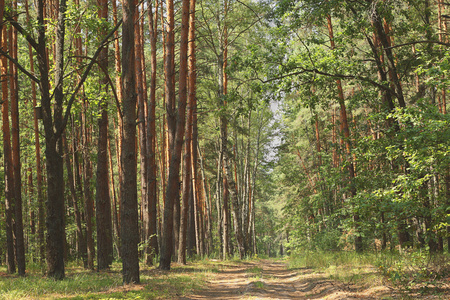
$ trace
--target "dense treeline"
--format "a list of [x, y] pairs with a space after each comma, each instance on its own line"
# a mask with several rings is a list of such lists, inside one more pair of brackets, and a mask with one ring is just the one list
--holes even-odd
[[283, 1], [277, 5], [273, 18], [281, 34], [277, 39], [281, 48], [278, 62], [281, 69], [272, 72], [280, 91], [289, 96], [284, 103], [285, 124], [283, 145], [280, 163], [275, 170], [276, 181], [280, 187], [275, 197], [286, 199], [285, 215], [286, 219], [285, 228], [290, 245], [328, 250], [339, 249], [352, 249], [359, 251], [366, 249], [425, 248], [432, 252], [449, 249], [448, 222], [450, 188], [449, 165], [449, 118], [447, 113], [448, 59], [448, 4], [441, 1]]
[[25, 274], [27, 263], [46, 264], [46, 275], [60, 280], [65, 277], [65, 262], [76, 259], [89, 269], [108, 269], [114, 260], [122, 260], [124, 282], [139, 282], [139, 261], [168, 270], [174, 260], [186, 264], [187, 257], [206, 256], [225, 258], [235, 255], [241, 258], [260, 253], [273, 254], [304, 249], [353, 250], [423, 247], [435, 252], [449, 248], [448, 209], [450, 203], [449, 124], [446, 101], [448, 64], [447, 5], [441, 1], [214, 1], [204, 0], [94, 1], [38, 0], [34, 2], [0, 2], [2, 122], [2, 205], [1, 258], [11, 273]]

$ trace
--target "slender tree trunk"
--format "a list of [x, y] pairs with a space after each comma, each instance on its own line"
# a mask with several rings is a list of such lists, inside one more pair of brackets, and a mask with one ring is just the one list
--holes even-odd
[[[5, 213], [6, 221], [5, 219], [6, 231], [6, 260], [8, 273], [15, 273], [16, 269], [15, 260], [15, 255], [13, 231], [13, 191], [14, 187], [13, 178], [13, 168], [10, 136], [9, 111], [8, 78], [9, 80], [8, 71], [8, 64], [6, 56], [1, 56], [2, 100], [3, 101], [2, 108], [2, 115], [3, 149], [5, 176]], [[2, 50], [4, 51], [8, 48], [7, 41], [7, 33], [6, 26], [2, 26], [2, 41], [1, 39]]]
[[66, 155], [65, 156], [65, 161], [67, 172], [68, 183], [71, 195], [72, 205], [74, 213], [77, 230], [77, 246], [79, 253], [78, 253], [81, 257], [84, 263], [84, 267], [87, 268], [87, 249], [86, 240], [83, 231], [83, 229], [81, 213], [78, 206], [78, 196], [76, 190], [74, 177], [69, 154], [70, 153], [67, 141], [64, 135], [63, 137], [63, 142], [65, 150]]
[[225, 171], [222, 173], [224, 174], [223, 179], [223, 193], [222, 210], [221, 208], [222, 214], [222, 228], [223, 258], [224, 260], [228, 259], [229, 255], [231, 254], [230, 251], [230, 232], [229, 227], [230, 229], [229, 220], [229, 189], [227, 181], [227, 177], [225, 175]]
[[[114, 174], [114, 170], [112, 158], [112, 153], [111, 148], [110, 139], [108, 139], [108, 150], [109, 164], [110, 180], [111, 184], [112, 204], [112, 211], [113, 221], [112, 219], [113, 227], [113, 236], [112, 234], [113, 241], [113, 245], [115, 242], [117, 253], [118, 251], [118, 256], [121, 257], [121, 253], [120, 251], [121, 247], [119, 241], [120, 230], [119, 227], [119, 221], [118, 208], [117, 201], [118, 203], [115, 183]], [[117, 159], [120, 160], [120, 157]]]
[[192, 137], [192, 119], [193, 115], [192, 104], [192, 100], [189, 96], [188, 112], [187, 113], [188, 117], [186, 122], [185, 137], [184, 157], [183, 161], [182, 200], [181, 212], [180, 225], [179, 242], [178, 251], [178, 262], [182, 264], [186, 264], [186, 238], [188, 221], [189, 199], [191, 192], [193, 188], [193, 182], [191, 174], [191, 159], [192, 155], [191, 151]]
[[[121, 257], [121, 251], [122, 247], [121, 242], [121, 228], [120, 224], [121, 220], [120, 212], [121, 200], [121, 186], [123, 179], [122, 163], [120, 163], [122, 155], [121, 150], [122, 152], [123, 126], [123, 121], [121, 112], [118, 112], [117, 123], [117, 127], [114, 128], [115, 132], [117, 132], [115, 140], [115, 145], [117, 161], [117, 168], [119, 184], [119, 191], [116, 195], [115, 203], [113, 203], [113, 212], [115, 217], [114, 222], [114, 226], [116, 234], [115, 238], [117, 239], [117, 246], [119, 257]], [[116, 76], [116, 81], [115, 83], [117, 96], [120, 102], [123, 98], [122, 83], [122, 77], [118, 75], [121, 74], [122, 70], [121, 65], [121, 52], [120, 47], [119, 34], [117, 30], [114, 34], [114, 60]], [[113, 20], [115, 27], [118, 23], [118, 16], [116, 0], [112, 0], [112, 6]], [[110, 167], [111, 171], [112, 173], [112, 167]], [[110, 156], [111, 159], [111, 153]]]
[[153, 259], [158, 252], [157, 227], [157, 176], [156, 153], [156, 86], [157, 64], [156, 48], [157, 38], [158, 2], [155, 6], [154, 19], [152, 13], [152, 1], [149, 0], [149, 26], [150, 34], [151, 56], [151, 68], [149, 113], [147, 121], [147, 135], [149, 158], [148, 187], [148, 218], [149, 220], [147, 236], [150, 238], [147, 250], [147, 256], [146, 261], [148, 265], [153, 263]]
[[[21, 167], [20, 152], [19, 112], [18, 97], [18, 73], [17, 66], [10, 61], [10, 72], [12, 76], [10, 81], [11, 109], [11, 120], [12, 142], [12, 156], [14, 179], [13, 178], [14, 186], [15, 229], [16, 253], [17, 271], [20, 276], [25, 276], [25, 250], [23, 228], [22, 199]], [[10, 39], [9, 43], [11, 56], [17, 60], [17, 30], [11, 26], [10, 33]], [[14, 9], [17, 9], [17, 1], [13, 1], [13, 5]]]
[[[202, 152], [201, 154], [200, 148], [197, 141], [197, 150], [199, 159], [199, 163], [201, 175], [201, 182], [203, 190], [205, 194], [205, 199], [207, 207], [206, 206], [207, 212], [207, 219], [206, 238], [208, 243], [207, 247], [208, 251], [208, 255], [213, 250], [213, 246], [212, 223], [212, 213], [211, 198], [208, 194], [207, 183], [203, 161]], [[194, 134], [193, 140], [198, 139], [198, 135], [194, 129]], [[196, 121], [194, 121], [194, 128], [196, 127]], [[194, 113], [194, 119], [196, 119], [196, 113]], [[220, 224], [220, 219], [216, 221]], [[196, 112], [196, 106], [195, 109]]]
[[[134, 28], [135, 32], [135, 62], [137, 102], [138, 110], [138, 139], [139, 143], [138, 147], [139, 151], [140, 175], [140, 187], [141, 193], [140, 197], [141, 201], [141, 220], [143, 228], [147, 228], [149, 223], [148, 214], [148, 189], [147, 185], [148, 181], [148, 161], [147, 148], [146, 121], [145, 116], [146, 112], [145, 107], [144, 84], [143, 63], [141, 29], [140, 23], [138, 19], [139, 13], [139, 6], [136, 6], [135, 20], [135, 24]], [[147, 238], [145, 229], [141, 231], [142, 241], [146, 241]]]
[[[98, 127], [99, 133], [98, 137], [97, 154], [96, 192], [96, 208], [97, 242], [97, 269], [100, 270], [109, 268], [113, 261], [113, 250], [111, 210], [111, 202], [109, 190], [108, 157], [108, 122], [107, 99], [101, 99], [99, 108], [101, 112], [101, 116], [98, 120]], [[98, 0], [98, 17], [106, 21], [108, 17], [108, 3], [104, 0]], [[107, 71], [108, 67], [108, 47], [105, 46], [101, 51], [99, 58], [99, 63], [100, 67], [103, 71]], [[108, 81], [107, 74], [99, 81], [106, 94]], [[108, 34], [103, 29], [102, 36]]]
[[188, 204], [189, 208], [188, 215], [188, 220], [187, 241], [187, 255], [189, 256], [193, 256], [196, 251], [196, 231], [195, 227], [196, 221], [196, 211], [195, 213], [196, 206], [194, 203], [194, 197], [192, 189], [191, 188], [189, 195]]
[[191, 196], [193, 193], [195, 173], [190, 165], [195, 164], [195, 159], [193, 153], [196, 148], [193, 148], [193, 127], [196, 96], [196, 87], [195, 83], [196, 79], [195, 60], [195, 0], [191, 0], [189, 6], [188, 55], [189, 59], [187, 69], [188, 67], [188, 118], [186, 123], [185, 138], [185, 153], [183, 169], [183, 176], [182, 207], [180, 223], [180, 230], [178, 262], [186, 265], [186, 244], [189, 220], [189, 212]]
[[[31, 79], [31, 86], [33, 106], [34, 110], [33, 114], [34, 120], [35, 153], [36, 159], [37, 192], [38, 214], [38, 242], [40, 262], [44, 262], [45, 256], [44, 226], [45, 224], [44, 208], [42, 188], [42, 175], [41, 158], [41, 154], [39, 136], [39, 130], [37, 113], [36, 108], [37, 104], [37, 100], [36, 83]], [[34, 58], [32, 46], [30, 44], [28, 45], [30, 66], [30, 70], [33, 75], [35, 71], [34, 64]], [[26, 17], [28, 23], [30, 19], [28, 5], [28, 0], [25, 3], [26, 13]]]
[[87, 260], [89, 269], [94, 269], [95, 245], [93, 236], [94, 228], [94, 203], [91, 185], [93, 175], [90, 155], [91, 143], [91, 126], [88, 125], [87, 115], [88, 105], [87, 101], [83, 99], [82, 123], [83, 159], [83, 169], [84, 205], [86, 229], [87, 251]]
[[[189, 0], [182, 0], [182, 11], [180, 51], [180, 66], [179, 95], [178, 108], [176, 120], [176, 132], [175, 139], [170, 160], [168, 181], [164, 212], [163, 237], [161, 247], [161, 253], [160, 268], [164, 270], [169, 270], [172, 252], [173, 212], [173, 206], [175, 201], [179, 201], [179, 175], [183, 138], [185, 131], [185, 115], [187, 95], [187, 61], [189, 18]], [[168, 37], [168, 41], [173, 37], [173, 28], [168, 30], [172, 32]], [[175, 92], [168, 89], [166, 90], [170, 94]], [[171, 48], [170, 41], [168, 43], [168, 50]], [[168, 6], [168, 17], [171, 9]], [[172, 78], [169, 75], [169, 80]], [[173, 2], [170, 0], [167, 2]], [[173, 12], [171, 18], [173, 18]], [[170, 95], [168, 99], [170, 100]]]
[[[221, 257], [224, 258], [226, 254], [222, 250], [226, 249], [223, 244], [224, 240], [223, 230], [224, 226], [223, 213], [223, 208], [222, 204], [225, 193], [223, 178], [222, 173], [223, 175], [222, 166], [222, 152], [220, 149], [218, 152], [217, 166], [216, 175], [216, 188], [215, 195], [216, 201], [217, 223], [217, 232], [219, 239], [220, 243], [219, 252]], [[203, 173], [204, 171], [204, 165], [203, 167]], [[220, 141], [219, 146], [220, 148]]]
[[[176, 124], [174, 121], [175, 115], [174, 103], [175, 101], [175, 75], [174, 56], [175, 52], [174, 37], [174, 7], [173, 0], [166, 0], [166, 10], [167, 18], [164, 53], [165, 53], [165, 103], [167, 122], [166, 120], [167, 129], [167, 140], [166, 149], [168, 159], [164, 160], [169, 163], [169, 171], [171, 167], [170, 153], [172, 149], [173, 141], [175, 136]], [[160, 268], [170, 270], [170, 264], [173, 248], [173, 218], [174, 216], [173, 203], [178, 200], [178, 184], [170, 182], [176, 179], [176, 174], [172, 174], [172, 179], [169, 172], [169, 178], [166, 185], [166, 190], [164, 198], [164, 206], [163, 223], [160, 252]]]
[[123, 108], [123, 129], [121, 161], [123, 173], [123, 179], [121, 183], [121, 221], [122, 267], [123, 283], [140, 283], [139, 268], [138, 246], [139, 240], [137, 192], [136, 155], [136, 102], [137, 104], [135, 69], [135, 47], [134, 22], [135, 4], [134, 0], [125, 0], [123, 4], [122, 64], [123, 96], [122, 102]]
[[[198, 136], [197, 113], [197, 109], [196, 82], [197, 78], [196, 55], [195, 30], [196, 32], [195, 23], [195, 10], [196, 0], [191, 0], [190, 4], [189, 37], [189, 51], [188, 55], [189, 59], [188, 63], [189, 73], [188, 79], [189, 81], [189, 100], [192, 117], [192, 136], [191, 149], [190, 151], [192, 156], [191, 163], [191, 172], [192, 182], [190, 202], [190, 207], [193, 207], [197, 197], [194, 195], [200, 195], [200, 190], [199, 188], [200, 184], [198, 176]], [[193, 219], [197, 213], [194, 209], [194, 214]], [[201, 251], [201, 255], [203, 255], [203, 251]]]
[[[121, 210], [121, 185], [123, 181], [123, 174], [122, 165], [120, 161], [122, 157], [123, 124], [123, 116], [119, 111], [117, 121], [118, 119], [117, 129], [115, 128], [117, 135], [115, 140], [116, 152], [116, 156], [118, 161], [117, 166], [118, 171], [119, 189], [120, 191], [117, 195], [117, 200], [115, 208], [117, 213], [116, 217], [116, 225], [119, 253], [119, 257], [121, 257], [121, 251], [122, 247], [121, 242], [121, 225], [120, 227], [121, 218], [120, 214]], [[120, 102], [123, 98], [122, 81], [122, 76], [119, 76], [122, 72], [121, 50], [120, 49], [119, 33], [116, 31], [114, 34], [115, 39], [114, 42], [115, 63], [116, 81], [116, 87], [117, 95]], [[117, 10], [116, 0], [112, 0], [113, 18], [114, 23], [115, 27], [118, 23]]]

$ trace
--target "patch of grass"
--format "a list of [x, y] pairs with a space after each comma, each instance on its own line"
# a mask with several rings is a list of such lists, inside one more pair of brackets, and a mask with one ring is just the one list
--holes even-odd
[[263, 272], [263, 269], [261, 267], [255, 266], [247, 269], [246, 268], [246, 272], [249, 273], [255, 274], [259, 274]]
[[264, 282], [260, 281], [255, 281], [254, 284], [256, 288], [263, 289], [264, 287]]
[[122, 285], [121, 265], [117, 263], [108, 271], [97, 272], [83, 269], [78, 266], [67, 266], [66, 271], [66, 279], [58, 281], [44, 277], [38, 267], [30, 269], [25, 277], [20, 277], [6, 274], [5, 268], [0, 268], [0, 299], [10, 300], [23, 299], [163, 299], [172, 299], [203, 288], [205, 280], [213, 269], [218, 267], [213, 264], [196, 263], [185, 266], [175, 265], [170, 272], [165, 272], [152, 268], [141, 267], [141, 284], [126, 286]]
[[311, 268], [322, 272], [325, 277], [340, 281], [346, 284], [357, 284], [364, 285], [368, 284], [373, 285], [378, 282], [381, 284], [383, 278], [377, 272], [373, 264], [376, 259], [376, 253], [358, 253], [347, 251], [323, 252], [325, 251], [306, 251], [300, 255], [293, 257], [292, 256], [288, 263], [290, 269], [303, 268]]

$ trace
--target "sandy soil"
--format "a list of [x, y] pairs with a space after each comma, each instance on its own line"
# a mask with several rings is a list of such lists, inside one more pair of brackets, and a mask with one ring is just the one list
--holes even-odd
[[400, 295], [394, 288], [385, 285], [365, 287], [344, 284], [340, 282], [331, 280], [325, 277], [324, 274], [316, 273], [310, 269], [304, 269], [288, 270], [285, 264], [268, 260], [261, 260], [256, 262], [242, 263], [238, 265], [229, 264], [224, 266], [224, 268], [213, 274], [207, 284], [207, 288], [195, 294], [180, 298], [180, 300], [207, 299], [450, 299], [446, 298], [429, 296], [407, 297]]

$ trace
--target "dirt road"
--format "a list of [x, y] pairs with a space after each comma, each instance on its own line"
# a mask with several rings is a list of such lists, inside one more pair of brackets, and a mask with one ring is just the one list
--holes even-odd
[[230, 263], [217, 270], [211, 277], [207, 284], [207, 288], [195, 294], [179, 299], [292, 299], [392, 299], [394, 291], [390, 288], [386, 286], [379, 286], [367, 288], [352, 286], [328, 279], [322, 274], [313, 272], [311, 269], [304, 269], [288, 270], [285, 264], [268, 260], [262, 260], [254, 262], [242, 263], [236, 265]]

